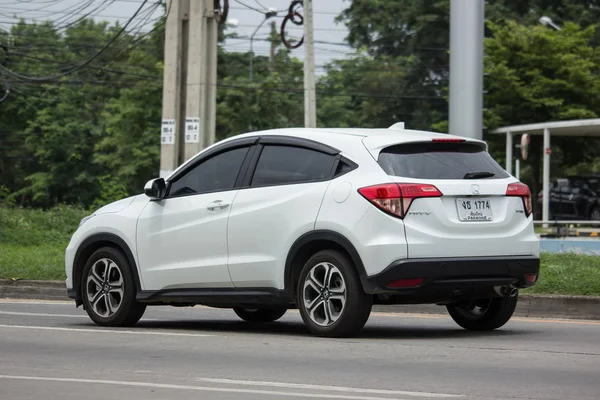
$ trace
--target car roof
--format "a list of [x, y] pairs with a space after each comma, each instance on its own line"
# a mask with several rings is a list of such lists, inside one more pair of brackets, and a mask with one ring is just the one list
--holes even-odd
[[339, 149], [344, 153], [358, 155], [356, 145], [364, 151], [365, 147], [370, 152], [372, 156], [376, 158], [381, 150], [389, 146], [397, 144], [416, 142], [429, 141], [433, 139], [459, 139], [467, 141], [480, 143], [487, 150], [487, 144], [483, 141], [441, 133], [417, 130], [390, 128], [386, 129], [376, 128], [282, 128], [280, 129], [273, 129], [249, 133], [236, 136], [236, 137], [253, 136], [263, 136], [274, 135], [299, 137], [317, 141]]
[[409, 141], [420, 140], [430, 138], [457, 138], [466, 139], [461, 137], [440, 133], [426, 131], [405, 129], [362, 128], [280, 128], [276, 129], [272, 129], [246, 133], [234, 137], [253, 136], [276, 135], [304, 137], [309, 136], [319, 136], [323, 137], [341, 135], [346, 136], [370, 137], [375, 136], [379, 137], [384, 136], [392, 136], [403, 141]]
[[[371, 157], [377, 158], [378, 153], [384, 148], [396, 144], [427, 141], [435, 138], [446, 139], [462, 139], [467, 141], [480, 143], [487, 148], [485, 142], [463, 137], [440, 133], [391, 127], [387, 129], [379, 128], [280, 128], [249, 132], [229, 137], [218, 142], [204, 149], [201, 153], [212, 147], [248, 137], [269, 136], [290, 136], [312, 140], [337, 148], [344, 154], [357, 161], [363, 159], [369, 152]], [[195, 157], [192, 157], [177, 168], [171, 175], [181, 169]], [[365, 148], [369, 151], [364, 152]]]

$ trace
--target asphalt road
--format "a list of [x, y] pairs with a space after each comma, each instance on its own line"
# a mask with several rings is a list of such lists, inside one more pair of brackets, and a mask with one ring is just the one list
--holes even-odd
[[361, 337], [349, 339], [326, 339], [309, 336], [296, 311], [291, 311], [278, 323], [256, 326], [239, 321], [232, 311], [203, 308], [150, 307], [136, 328], [118, 329], [97, 328], [73, 303], [0, 301], [0, 400], [173, 399], [181, 400], [194, 399], [340, 399], [363, 400], [399, 399], [538, 399], [575, 400], [600, 398], [600, 323], [588, 321], [562, 321], [514, 319], [502, 329], [491, 333], [471, 333], [460, 329], [448, 317], [420, 315], [373, 314]]

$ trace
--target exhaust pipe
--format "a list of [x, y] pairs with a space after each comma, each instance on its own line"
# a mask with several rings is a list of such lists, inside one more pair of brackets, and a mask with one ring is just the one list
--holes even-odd
[[499, 295], [502, 297], [515, 297], [518, 293], [518, 289], [513, 285], [503, 285], [501, 286], [494, 286], [494, 291]]

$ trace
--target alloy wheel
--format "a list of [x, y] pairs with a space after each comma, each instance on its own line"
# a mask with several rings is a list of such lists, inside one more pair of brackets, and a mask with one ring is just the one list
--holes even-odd
[[311, 320], [318, 325], [324, 327], [333, 325], [337, 321], [344, 311], [346, 303], [346, 284], [343, 276], [339, 269], [334, 265], [328, 262], [322, 262], [313, 266], [306, 278], [303, 287], [302, 300], [308, 315]]
[[91, 308], [98, 316], [106, 318], [110, 317], [118, 311], [123, 301], [124, 285], [123, 277], [121, 269], [113, 260], [106, 258], [102, 258], [95, 262], [89, 271], [86, 283], [86, 294]]

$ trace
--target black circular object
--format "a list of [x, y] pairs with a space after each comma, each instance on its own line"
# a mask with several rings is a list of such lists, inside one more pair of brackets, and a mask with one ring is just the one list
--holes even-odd
[[[293, 24], [298, 25], [302, 25], [303, 23], [303, 19], [301, 15], [295, 10], [294, 9], [297, 5], [303, 6], [303, 1], [301, 0], [295, 0], [291, 2], [291, 3], [288, 10], [288, 15], [291, 15], [290, 19]], [[299, 19], [298, 21], [294, 18], [298, 15]]]
[[295, 49], [301, 46], [304, 40], [304, 35], [297, 44], [293, 44], [289, 43], [285, 38], [285, 27], [288, 21], [293, 21], [294, 16], [299, 18], [300, 22], [295, 25], [301, 25], [303, 22], [303, 18], [298, 12], [293, 12], [293, 14], [288, 14], [284, 19], [281, 25], [280, 34], [282, 42], [288, 49]]

